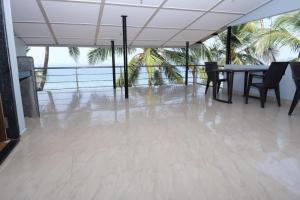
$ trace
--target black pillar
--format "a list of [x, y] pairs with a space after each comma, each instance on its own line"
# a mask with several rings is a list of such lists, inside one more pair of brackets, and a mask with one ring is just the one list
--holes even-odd
[[226, 64], [231, 64], [231, 59], [232, 61], [231, 56], [231, 42], [232, 32], [232, 28], [230, 25], [227, 29], [227, 34], [226, 49]]
[[6, 130], [7, 132], [7, 137], [11, 139], [19, 139], [19, 127], [16, 106], [16, 102], [14, 92], [12, 73], [11, 67], [18, 67], [16, 66], [11, 66], [8, 45], [7, 40], [7, 36], [5, 22], [5, 14], [4, 16], [5, 11], [3, 5], [3, 0], [0, 0], [0, 91], [2, 99], [3, 108], [4, 116], [6, 119], [8, 127]]
[[114, 41], [111, 41], [111, 45], [112, 57], [112, 67], [113, 83], [113, 88], [116, 89], [116, 71], [115, 66], [116, 68], [115, 63], [115, 48]]
[[125, 89], [125, 99], [128, 99], [128, 66], [127, 49], [127, 25], [126, 20], [127, 16], [121, 16], [122, 18], [123, 34], [123, 50], [124, 66], [124, 73]]
[[185, 79], [185, 85], [188, 85], [188, 77], [189, 63], [189, 42], [186, 42], [186, 64]]

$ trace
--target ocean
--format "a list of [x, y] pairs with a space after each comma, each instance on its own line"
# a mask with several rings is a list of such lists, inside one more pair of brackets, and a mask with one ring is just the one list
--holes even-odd
[[[90, 66], [88, 67], [78, 67], [77, 69], [73, 67], [49, 67], [48, 70], [46, 81], [44, 88], [44, 90], [49, 91], [53, 90], [74, 89], [100, 88], [106, 88], [113, 87], [112, 69], [106, 66]], [[139, 74], [139, 77], [136, 86], [148, 86], [148, 78], [146, 68], [142, 68]], [[118, 79], [123, 68], [117, 67], [116, 70], [116, 79]], [[180, 73], [184, 78], [185, 74], [185, 68], [180, 66]], [[168, 84], [168, 80], [163, 76], [165, 84]], [[192, 81], [191, 77], [193, 76], [189, 72], [190, 81]]]

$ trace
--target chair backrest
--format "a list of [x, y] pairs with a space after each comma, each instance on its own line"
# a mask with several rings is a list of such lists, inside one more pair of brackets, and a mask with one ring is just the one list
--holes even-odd
[[290, 63], [290, 64], [292, 72], [292, 75], [296, 85], [297, 89], [300, 89], [300, 62], [294, 62]]
[[205, 71], [207, 75], [208, 80], [209, 80], [213, 81], [215, 77], [214, 74], [215, 73], [211, 73], [212, 71], [218, 69], [218, 63], [216, 62], [205, 62]]
[[267, 87], [274, 87], [278, 86], [282, 78], [282, 77], [285, 73], [286, 69], [288, 65], [288, 62], [272, 62], [267, 72], [265, 73], [264, 84]]

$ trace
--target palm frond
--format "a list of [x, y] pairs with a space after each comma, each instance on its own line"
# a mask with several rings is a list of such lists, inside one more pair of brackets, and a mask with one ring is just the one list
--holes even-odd
[[[88, 58], [89, 64], [94, 65], [97, 63], [105, 61], [106, 59], [112, 55], [112, 51], [111, 48], [104, 48], [101, 47], [97, 48], [93, 48], [89, 50], [88, 54]], [[114, 49], [117, 56], [122, 56], [123, 54], [123, 48], [118, 47]], [[136, 49], [134, 48], [129, 48], [128, 50], [128, 54], [130, 55], [136, 52]]]
[[68, 47], [68, 51], [70, 56], [74, 59], [75, 62], [77, 62], [80, 55], [80, 51], [78, 47]]
[[104, 61], [109, 57], [111, 53], [111, 49], [107, 48], [93, 48], [89, 50], [88, 55], [88, 60], [89, 64], [94, 65], [99, 62], [103, 62]]
[[290, 30], [294, 31], [299, 32], [300, 28], [300, 11], [296, 11], [294, 12], [288, 13], [281, 15], [278, 17], [276, 19], [274, 23], [274, 27], [283, 27]]
[[141, 54], [137, 54], [139, 55], [134, 56], [129, 63], [128, 68], [128, 76], [129, 86], [133, 86], [136, 85], [140, 72], [142, 64], [141, 58]]

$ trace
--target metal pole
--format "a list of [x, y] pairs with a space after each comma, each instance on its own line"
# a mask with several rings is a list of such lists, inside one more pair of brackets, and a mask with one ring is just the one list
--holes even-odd
[[122, 17], [123, 34], [123, 50], [124, 66], [124, 71], [125, 87], [125, 99], [128, 99], [128, 66], [127, 49], [127, 25], [126, 20], [127, 16], [122, 15], [121, 17]]
[[232, 28], [230, 25], [227, 29], [227, 34], [226, 49], [226, 64], [231, 64], [231, 59], [232, 61], [231, 54], [231, 42], [232, 32]]
[[186, 64], [185, 79], [185, 85], [188, 85], [188, 77], [189, 63], [189, 42], [186, 42]]
[[115, 61], [115, 48], [114, 41], [111, 41], [112, 58], [112, 67], [113, 81], [113, 88], [116, 89], [116, 76]]

